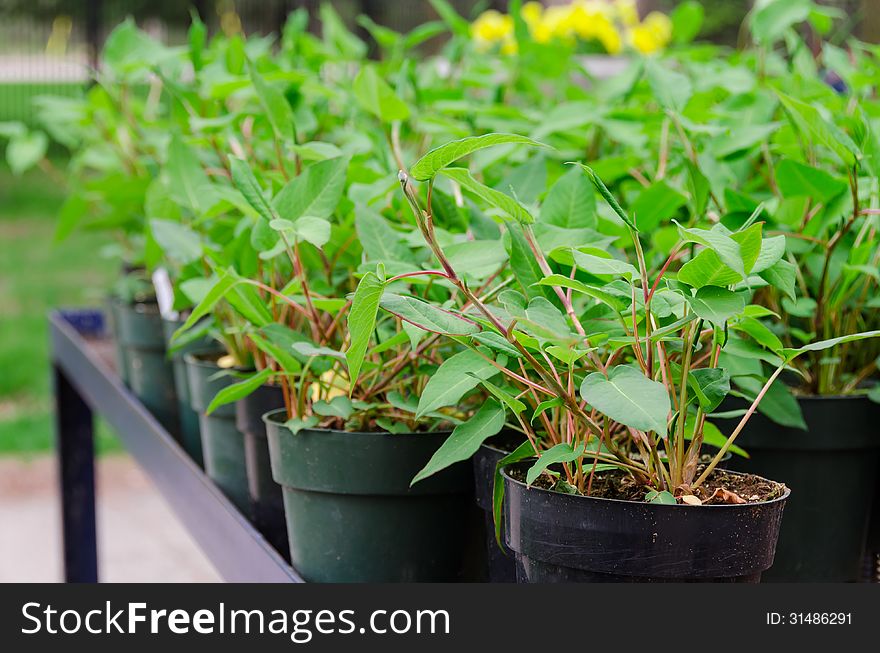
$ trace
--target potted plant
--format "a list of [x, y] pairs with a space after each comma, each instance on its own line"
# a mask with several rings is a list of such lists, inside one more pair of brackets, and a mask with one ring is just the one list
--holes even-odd
[[[507, 134], [453, 142], [427, 153], [410, 171], [411, 178], [428, 183], [426, 209], [403, 173], [401, 181], [423, 235], [443, 268], [434, 273], [458, 288], [469, 309], [455, 314], [479, 322], [483, 338], [519, 353], [520, 370], [504, 370], [505, 384], [483, 382], [501, 406], [512, 412], [528, 440], [518, 451], [505, 458], [496, 492], [504, 495], [505, 543], [516, 552], [518, 578], [532, 580], [755, 580], [772, 562], [781, 513], [789, 491], [780, 483], [724, 471], [717, 467], [776, 378], [799, 356], [880, 333], [860, 334], [778, 351], [780, 363], [748, 410], [708, 464], [699, 465], [702, 442], [720, 435], [707, 418], [729, 391], [729, 375], [716, 364], [725, 343], [725, 324], [748, 309], [747, 297], [729, 288], [753, 270], [762, 249], [768, 259], [783, 256], [762, 239], [760, 222], [734, 233], [719, 225], [709, 229], [680, 227], [681, 242], [696, 245], [714, 256], [701, 258], [691, 270], [700, 274], [648, 277], [637, 227], [591, 170], [584, 168], [631, 234], [638, 266], [610, 256], [593, 247], [558, 248], [547, 259], [536, 242], [529, 212], [511, 197], [480, 184], [465, 169], [445, 167], [462, 156], [497, 143], [527, 141]], [[521, 233], [536, 263], [537, 279], [524, 293], [505, 291], [490, 306], [466, 286], [433, 234], [431, 197], [435, 175], [447, 176], [512, 220], [511, 233]], [[479, 438], [450, 439], [416, 480], [479, 445]], [[589, 332], [581, 317], [603, 315], [611, 324], [594, 333], [600, 321], [591, 318]], [[536, 455], [538, 461], [528, 466], [509, 464]], [[740, 533], [747, 527], [752, 535], [745, 543]], [[730, 275], [737, 277], [718, 285], [712, 282]], [[512, 267], [523, 269], [523, 261], [510, 260]], [[587, 303], [573, 301], [574, 292]]]

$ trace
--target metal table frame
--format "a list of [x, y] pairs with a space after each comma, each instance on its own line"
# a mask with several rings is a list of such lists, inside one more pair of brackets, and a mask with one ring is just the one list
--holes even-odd
[[171, 436], [131, 393], [116, 374], [98, 355], [90, 339], [106, 338], [104, 314], [98, 310], [53, 311], [49, 316], [51, 352], [56, 410], [55, 423], [60, 474], [65, 578], [67, 582], [98, 582], [95, 486], [95, 451], [92, 414], [100, 413], [115, 430], [125, 447], [151, 479], [182, 523], [223, 578], [232, 582], [304, 582], [299, 576], [197, 466]]

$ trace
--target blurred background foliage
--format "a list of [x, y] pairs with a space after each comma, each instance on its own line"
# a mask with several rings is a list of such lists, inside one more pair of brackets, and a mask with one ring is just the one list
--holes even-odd
[[[91, 289], [108, 287], [116, 272], [98, 253], [107, 243], [97, 234], [52, 245], [55, 217], [64, 197], [63, 183], [48, 183], [44, 173], [36, 169], [19, 178], [12, 175], [0, 150], [0, 370], [0, 453], [44, 451], [52, 446], [52, 419], [47, 352], [46, 314], [53, 306], [101, 304], [104, 298]], [[31, 98], [49, 93], [67, 95], [80, 94], [89, 82], [89, 71], [108, 33], [127, 16], [133, 16], [141, 27], [166, 43], [184, 43], [190, 20], [190, 4], [180, 0], [0, 0], [0, 121], [35, 123]], [[313, 29], [319, 29], [315, 18], [320, 0], [195, 0], [192, 5], [212, 32], [278, 33], [289, 11], [301, 7], [311, 10]], [[332, 4], [343, 19], [363, 36], [367, 35], [355, 21], [363, 13], [376, 22], [401, 32], [438, 17], [428, 0], [332, 0]], [[705, 16], [699, 38], [735, 47], [741, 40], [740, 25], [753, 4], [750, 0], [701, 0]], [[849, 17], [840, 27], [840, 39], [851, 33], [869, 42], [877, 42], [880, 35], [880, 0], [829, 0]], [[472, 19], [487, 9], [506, 10], [507, 0], [450, 0], [460, 13]], [[638, 0], [640, 15], [656, 10], [672, 12], [677, 0]], [[100, 429], [103, 449], [115, 447], [105, 427]], [[50, 149], [50, 156], [63, 157], [61, 150]], [[549, 5], [563, 0], [546, 0]]]

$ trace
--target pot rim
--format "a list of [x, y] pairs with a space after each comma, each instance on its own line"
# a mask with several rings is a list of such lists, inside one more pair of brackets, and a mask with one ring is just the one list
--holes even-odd
[[[570, 497], [576, 500], [587, 500], [611, 504], [638, 505], [643, 505], [658, 509], [667, 509], [671, 510], [688, 509], [696, 510], [709, 509], [746, 509], [751, 507], [766, 506], [787, 500], [791, 493], [791, 489], [785, 484], [752, 474], [751, 475], [761, 479], [783, 485], [785, 489], [783, 495], [774, 499], [755, 503], [737, 504], [720, 504], [692, 506], [687, 504], [677, 504], [673, 505], [663, 504], [654, 504], [643, 502], [568, 494], [531, 486], [510, 476], [507, 469], [520, 463], [512, 463], [501, 468], [501, 475], [505, 480], [529, 491], [535, 491], [551, 495], [557, 495], [563, 497]], [[743, 476], [750, 475], [743, 472], [724, 470], [725, 472]]]
[[[385, 436], [398, 438], [436, 436], [440, 435], [447, 437], [452, 434], [452, 430], [441, 430], [422, 432], [391, 433], [386, 431], [349, 431], [316, 427], [303, 428], [302, 431], [317, 431], [337, 435], [364, 436]], [[274, 418], [283, 412], [286, 414], [286, 408], [279, 408], [270, 411], [262, 415], [262, 419], [265, 424], [270, 424], [278, 426], [284, 426], [284, 422]]]
[[846, 400], [859, 400], [872, 401], [866, 394], [833, 394], [829, 395], [813, 394], [796, 394], [795, 392], [794, 396], [797, 401], [823, 401]]

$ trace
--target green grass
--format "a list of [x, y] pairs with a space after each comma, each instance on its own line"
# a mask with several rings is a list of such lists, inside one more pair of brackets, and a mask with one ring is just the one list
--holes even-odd
[[18, 83], [0, 83], [0, 122], [9, 121], [20, 121], [32, 126], [36, 126], [35, 115], [31, 103], [33, 98], [43, 95], [50, 95], [76, 97], [82, 95], [84, 86], [80, 83], [60, 82], [51, 83], [37, 82], [22, 82]]
[[[96, 234], [77, 233], [61, 244], [54, 241], [55, 217], [64, 198], [64, 190], [38, 170], [17, 178], [12, 176], [5, 164], [0, 164], [0, 453], [37, 453], [49, 450], [53, 445], [53, 425], [46, 315], [53, 307], [97, 305], [101, 303], [113, 276], [114, 264], [100, 257], [99, 252], [106, 241]], [[97, 431], [99, 451], [118, 450], [119, 445], [106, 426], [99, 423]]]

